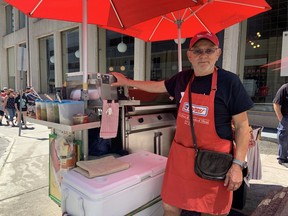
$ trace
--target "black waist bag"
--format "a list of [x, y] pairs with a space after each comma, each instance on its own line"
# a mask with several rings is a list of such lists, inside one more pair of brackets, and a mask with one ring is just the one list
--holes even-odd
[[231, 166], [233, 161], [233, 157], [232, 154], [230, 154], [206, 150], [197, 149], [196, 157], [195, 161], [194, 170], [196, 174], [200, 177], [204, 179], [213, 180], [224, 180], [228, 171], [229, 170]]

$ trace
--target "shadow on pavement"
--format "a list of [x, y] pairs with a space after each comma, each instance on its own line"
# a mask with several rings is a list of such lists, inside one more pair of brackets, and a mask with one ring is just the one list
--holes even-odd
[[41, 138], [37, 137], [33, 137], [29, 136], [21, 135], [21, 137], [30, 139], [41, 140], [41, 141], [44, 140], [49, 140], [49, 138], [45, 138], [47, 137], [43, 138], [39, 137]]
[[[250, 184], [250, 188], [247, 188], [246, 200], [244, 208], [240, 210], [236, 209], [232, 209], [228, 216], [250, 216], [265, 197], [271, 192], [280, 190], [284, 187], [278, 185], [274, 185], [254, 184]], [[200, 216], [200, 214], [195, 212], [194, 212], [187, 211], [183, 210], [181, 216]]]

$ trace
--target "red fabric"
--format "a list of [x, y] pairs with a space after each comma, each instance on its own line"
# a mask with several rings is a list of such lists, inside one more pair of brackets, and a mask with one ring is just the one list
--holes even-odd
[[[212, 181], [203, 179], [197, 176], [194, 172], [195, 151], [193, 145], [189, 117], [188, 86], [181, 101], [178, 113], [177, 122], [177, 130], [170, 151], [163, 183], [162, 196], [163, 201], [167, 203], [183, 209], [212, 214], [225, 214], [229, 212], [232, 204], [232, 192], [227, 190], [227, 187], [224, 187], [224, 181]], [[231, 150], [232, 145], [231, 141], [221, 139], [217, 134], [215, 126], [214, 111], [214, 100], [216, 91], [212, 90], [210, 95], [205, 95], [192, 93], [193, 114], [193, 118], [196, 137], [198, 147], [206, 149], [229, 153]], [[216, 89], [217, 77], [217, 70], [213, 74], [212, 89]]]
[[187, 38], [191, 37], [197, 33], [203, 31], [207, 31], [216, 33], [234, 24], [242, 21], [248, 18], [271, 9], [271, 7], [267, 4], [265, 0], [257, 0], [253, 1], [249, 0], [235, 0], [219, 1], [215, 0], [213, 1], [203, 0], [204, 4], [193, 8], [188, 8], [173, 12], [175, 13], [162, 14], [166, 17], [160, 16], [135, 25], [123, 30], [102, 26], [105, 28], [139, 38], [145, 41], [156, 41], [176, 39], [178, 38], [178, 30], [175, 18], [181, 18], [182, 23], [181, 26], [181, 38]]
[[[88, 6], [88, 23], [100, 25], [101, 27], [139, 38], [146, 41], [156, 41], [176, 39], [178, 31], [175, 18], [182, 17], [181, 34], [181, 38], [189, 38], [201, 31], [208, 31], [216, 33], [234, 24], [242, 21], [250, 17], [271, 9], [265, 0], [220, 0], [198, 0], [196, 5], [195, 1], [187, 0], [149, 0], [144, 1], [142, 0], [112, 0], [113, 3], [124, 26], [120, 25], [116, 15], [111, 5], [110, 0], [91, 0], [87, 2]], [[42, 2], [39, 0], [3, 0], [17, 8], [29, 16], [36, 18], [42, 18], [78, 22], [82, 22], [82, 0], [43, 0]], [[174, 15], [169, 12], [175, 11]], [[39, 7], [36, 7], [40, 1]]]
[[[115, 8], [125, 28], [136, 24], [168, 12], [181, 9], [195, 5], [195, 2], [190, 0], [160, 0], [154, 1], [132, 0], [112, 0]], [[44, 18], [48, 19], [69, 21], [82, 23], [82, 0], [43, 0], [42, 2], [39, 0], [4, 0], [8, 3], [17, 8], [29, 16], [36, 18]], [[106, 25], [112, 27], [121, 28], [117, 17], [109, 0], [87, 0], [88, 14], [88, 24]], [[37, 6], [40, 1], [39, 7]]]

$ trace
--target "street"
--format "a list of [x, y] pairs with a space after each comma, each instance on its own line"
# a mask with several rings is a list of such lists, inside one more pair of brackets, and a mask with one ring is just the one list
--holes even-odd
[[[37, 125], [29, 123], [28, 126], [34, 126], [35, 130], [21, 130], [21, 136], [18, 136], [19, 128], [2, 126], [0, 133], [0, 216], [7, 216], [24, 215], [35, 216], [52, 216], [61, 215], [61, 209], [56, 203], [49, 198], [48, 193], [49, 174], [48, 172], [49, 158], [48, 137], [50, 130], [45, 126]], [[238, 214], [234, 213], [229, 215], [249, 215], [255, 210], [258, 205], [269, 192], [288, 186], [287, 175], [288, 177], [288, 169], [278, 164], [276, 158], [278, 147], [275, 139], [266, 138], [263, 136], [259, 144], [260, 148], [262, 167], [262, 180], [250, 180], [250, 187], [247, 191], [247, 196], [245, 208]]]

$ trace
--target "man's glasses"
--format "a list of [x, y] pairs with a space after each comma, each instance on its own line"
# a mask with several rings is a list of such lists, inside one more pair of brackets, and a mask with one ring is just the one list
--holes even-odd
[[211, 55], [219, 48], [211, 48], [205, 49], [201, 49], [195, 48], [197, 49], [190, 48], [189, 51], [190, 51], [195, 55], [197, 56], [205, 54], [210, 55]]

